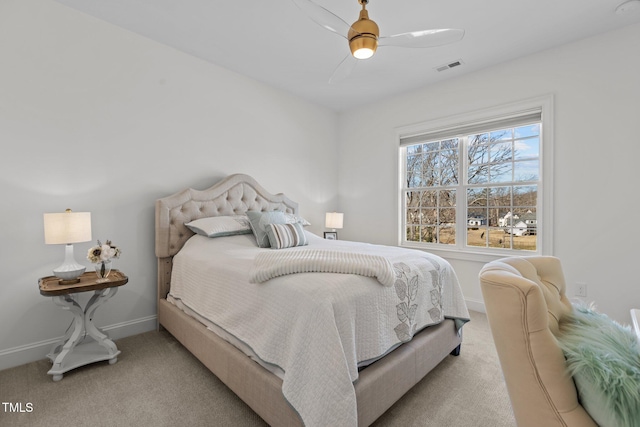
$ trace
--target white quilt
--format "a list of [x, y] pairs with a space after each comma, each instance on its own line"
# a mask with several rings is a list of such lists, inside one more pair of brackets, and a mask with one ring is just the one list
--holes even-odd
[[252, 235], [243, 235], [212, 239], [195, 234], [174, 258], [171, 296], [248, 345], [263, 361], [278, 366], [284, 371], [283, 394], [299, 414], [306, 426], [357, 426], [356, 400], [353, 383], [358, 377], [358, 362], [377, 359], [424, 327], [441, 322], [446, 317], [466, 321], [469, 316], [456, 276], [450, 265], [441, 258], [421, 251], [344, 241], [331, 241], [308, 233], [310, 246], [284, 249], [279, 251], [297, 251], [320, 249], [384, 256], [393, 265], [395, 276], [393, 286], [384, 286], [374, 278], [351, 274], [321, 273], [288, 274], [260, 283], [250, 283], [250, 275], [257, 254], [276, 251], [258, 248]]

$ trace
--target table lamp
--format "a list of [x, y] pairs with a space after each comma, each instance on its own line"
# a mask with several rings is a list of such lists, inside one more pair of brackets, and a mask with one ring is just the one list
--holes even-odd
[[53, 270], [54, 275], [60, 279], [60, 283], [65, 285], [80, 282], [79, 276], [83, 274], [86, 268], [75, 261], [73, 249], [73, 243], [87, 242], [92, 240], [91, 229], [91, 216], [90, 212], [73, 212], [68, 208], [64, 213], [44, 213], [44, 224], [45, 244], [65, 244], [65, 258], [62, 265]]
[[332, 229], [332, 232], [335, 233], [335, 238], [337, 239], [336, 229], [343, 229], [343, 213], [333, 212], [327, 212], [325, 218], [325, 227]]

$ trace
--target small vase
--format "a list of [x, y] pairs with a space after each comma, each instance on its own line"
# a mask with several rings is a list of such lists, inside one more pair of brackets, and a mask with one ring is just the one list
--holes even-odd
[[111, 260], [106, 260], [108, 261], [102, 261], [95, 264], [95, 270], [99, 280], [103, 280], [107, 278], [111, 270], [111, 266], [112, 264]]

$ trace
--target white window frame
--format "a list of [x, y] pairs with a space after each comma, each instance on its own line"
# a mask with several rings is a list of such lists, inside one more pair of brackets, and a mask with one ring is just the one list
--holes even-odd
[[[448, 258], [486, 262], [506, 256], [552, 255], [554, 246], [553, 237], [553, 139], [554, 134], [553, 95], [545, 96], [453, 116], [436, 119], [412, 125], [396, 128], [396, 134], [398, 150], [398, 181], [397, 185], [398, 203], [398, 246], [427, 250]], [[400, 141], [426, 134], [433, 135], [441, 135], [443, 139], [460, 134], [461, 129], [470, 128], [525, 115], [533, 111], [540, 111], [542, 124], [540, 137], [541, 141], [539, 157], [540, 165], [540, 183], [538, 187], [537, 214], [540, 219], [537, 230], [538, 236], [537, 246], [535, 251], [466, 246], [466, 237], [458, 237], [454, 245], [406, 241], [404, 194], [406, 151]], [[459, 196], [456, 203], [456, 236], [466, 236], [466, 203], [462, 203], [466, 198]], [[459, 182], [460, 189], [465, 182]], [[458, 176], [466, 176], [466, 172]]]

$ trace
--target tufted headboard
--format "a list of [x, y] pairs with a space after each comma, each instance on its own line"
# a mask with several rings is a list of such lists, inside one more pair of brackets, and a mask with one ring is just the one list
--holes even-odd
[[267, 191], [250, 176], [242, 174], [235, 174], [229, 176], [206, 190], [197, 190], [189, 188], [156, 201], [155, 212], [156, 231], [155, 236], [155, 250], [158, 261], [158, 298], [165, 298], [170, 288], [172, 258], [193, 234], [184, 224], [199, 218], [217, 216], [242, 214], [249, 210], [258, 211], [273, 211], [278, 210], [298, 214], [298, 205], [283, 194], [272, 194]]

